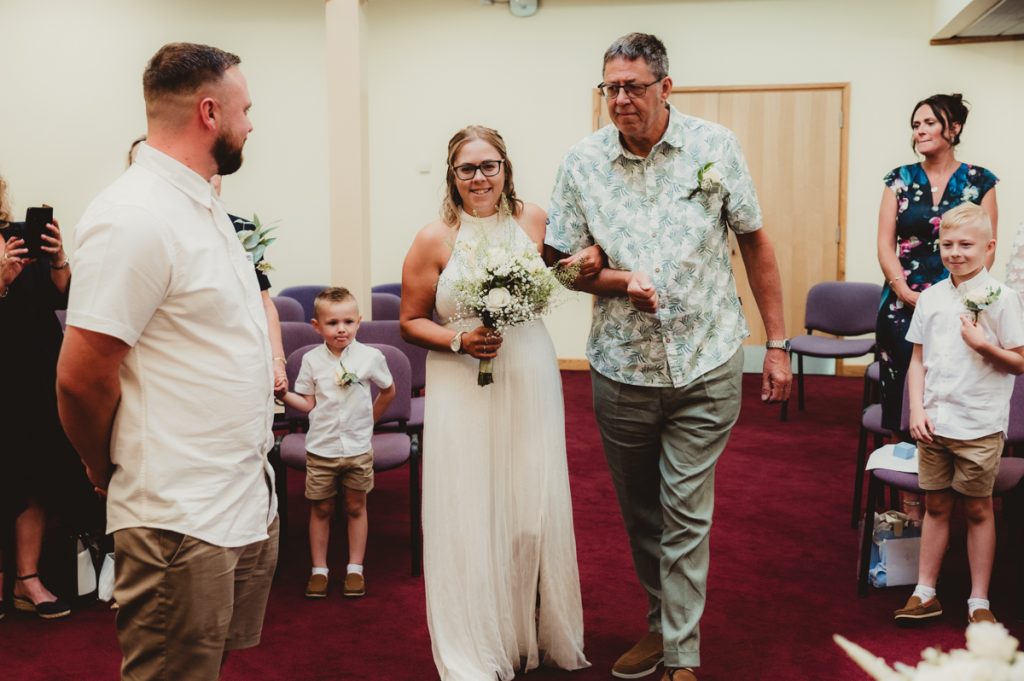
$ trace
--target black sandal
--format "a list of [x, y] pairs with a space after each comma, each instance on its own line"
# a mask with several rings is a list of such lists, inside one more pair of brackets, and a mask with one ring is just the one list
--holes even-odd
[[[30, 597], [13, 595], [13, 603], [15, 610], [37, 614], [41, 619], [58, 619], [68, 616], [72, 609], [65, 603], [59, 599], [38, 603], [34, 603]], [[31, 579], [39, 579], [38, 572], [33, 574], [22, 576], [16, 576], [16, 581], [25, 581]]]

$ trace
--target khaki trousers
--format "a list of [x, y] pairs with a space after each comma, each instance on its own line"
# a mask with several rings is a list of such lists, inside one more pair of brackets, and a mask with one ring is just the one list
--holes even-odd
[[648, 629], [663, 634], [666, 667], [694, 667], [699, 665], [699, 622], [704, 609], [709, 558], [709, 536], [714, 500], [714, 470], [741, 408], [742, 348], [728, 361], [681, 388], [633, 386], [619, 383], [592, 371], [594, 407], [610, 472], [630, 541], [634, 563], [640, 582], [649, 596]]
[[279, 522], [276, 518], [268, 529], [269, 538], [243, 547], [226, 548], [212, 545], [190, 536], [171, 531], [141, 527], [114, 532], [116, 581], [114, 597], [119, 606], [116, 617], [117, 633], [123, 656], [121, 675], [122, 681], [217, 681], [225, 651], [255, 646], [259, 643], [264, 613], [277, 560]]

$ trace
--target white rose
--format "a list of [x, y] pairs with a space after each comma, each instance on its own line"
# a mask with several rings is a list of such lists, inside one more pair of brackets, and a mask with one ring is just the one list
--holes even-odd
[[485, 305], [487, 310], [493, 313], [502, 310], [512, 302], [512, 296], [508, 289], [503, 287], [497, 287], [488, 291], [485, 300]]
[[721, 185], [723, 179], [720, 173], [716, 169], [712, 168], [704, 172], [701, 182], [701, 190], [708, 193], [714, 190]]

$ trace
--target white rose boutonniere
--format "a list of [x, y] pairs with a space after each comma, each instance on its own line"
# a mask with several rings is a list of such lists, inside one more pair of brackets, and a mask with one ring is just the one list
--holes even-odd
[[963, 294], [961, 298], [964, 305], [973, 315], [974, 321], [977, 322], [981, 311], [991, 306], [999, 297], [1001, 293], [1001, 288], [989, 286], [983, 288], [979, 287], [968, 291]]
[[695, 198], [709, 211], [714, 200], [725, 193], [722, 174], [714, 166], [715, 161], [709, 161], [699, 168], [697, 174], [697, 185], [687, 198], [691, 200]]
[[344, 362], [339, 361], [339, 366], [336, 368], [335, 375], [336, 384], [340, 387], [347, 387], [351, 385], [360, 383], [359, 377], [354, 373], [348, 370], [343, 363]]
[[246, 252], [251, 258], [256, 268], [261, 272], [265, 273], [273, 269], [272, 265], [267, 261], [263, 259], [266, 249], [277, 239], [268, 235], [277, 228], [276, 222], [264, 225], [255, 213], [252, 221], [244, 221], [251, 227], [237, 231], [236, 235]]

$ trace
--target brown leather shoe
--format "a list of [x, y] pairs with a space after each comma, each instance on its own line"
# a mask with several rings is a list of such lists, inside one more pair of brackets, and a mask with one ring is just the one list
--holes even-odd
[[897, 624], [909, 624], [936, 617], [941, 616], [943, 612], [942, 607], [937, 598], [934, 597], [923, 603], [918, 596], [911, 596], [904, 607], [895, 611], [893, 616]]
[[691, 668], [676, 668], [672, 669], [666, 668], [662, 681], [697, 681], [697, 677]]
[[975, 610], [973, 614], [968, 616], [968, 623], [971, 624], [981, 622], [986, 622], [997, 623], [997, 621], [993, 614], [990, 610], [984, 608], [980, 608]]
[[628, 651], [621, 656], [614, 664], [611, 672], [614, 677], [625, 679], [634, 679], [643, 677], [656, 671], [658, 665], [664, 659], [662, 635], [656, 632], [649, 632]]
[[365, 596], [365, 581], [363, 575], [354, 572], [346, 574], [344, 585], [343, 596], [351, 598]]
[[328, 591], [328, 576], [321, 574], [313, 574], [309, 579], [305, 593], [306, 598], [326, 598]]

